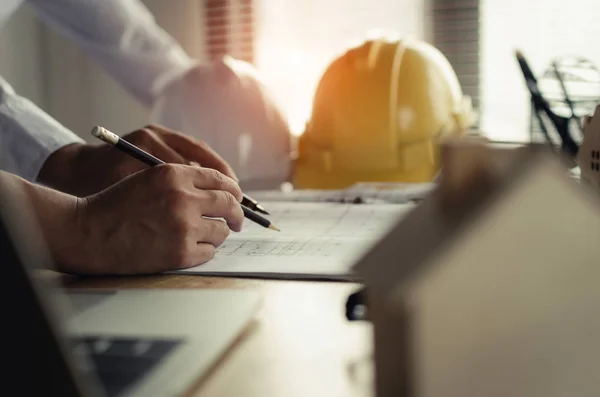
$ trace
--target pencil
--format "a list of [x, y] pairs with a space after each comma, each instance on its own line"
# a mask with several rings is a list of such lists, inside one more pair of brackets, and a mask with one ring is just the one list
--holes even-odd
[[[166, 163], [158, 158], [132, 144], [116, 135], [105, 128], [100, 126], [95, 126], [91, 132], [93, 136], [109, 144], [149, 166], [152, 167]], [[246, 206], [245, 201], [257, 209], [261, 208], [261, 212], [266, 212], [256, 201], [246, 196], [244, 196], [240, 204], [243, 210], [245, 217], [262, 226], [277, 231], [281, 231], [267, 219], [256, 213], [251, 209]]]
[[271, 215], [264, 208], [261, 204], [259, 204], [256, 200], [245, 194], [244, 193], [243, 198], [241, 203], [251, 209], [258, 212], [268, 215]]
[[250, 209], [242, 205], [242, 208], [244, 212], [245, 217], [266, 228], [268, 228], [277, 231], [281, 231], [276, 226], [272, 224], [269, 220], [254, 212]]

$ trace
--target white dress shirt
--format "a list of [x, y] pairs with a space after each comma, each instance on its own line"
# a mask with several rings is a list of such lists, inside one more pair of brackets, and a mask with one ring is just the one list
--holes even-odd
[[[137, 0], [26, 0], [37, 12], [40, 17], [71, 40], [77, 43], [125, 88], [143, 103], [151, 107], [162, 89], [198, 64], [188, 57], [178, 43], [158, 26], [150, 12]], [[0, 170], [8, 171], [29, 180], [35, 181], [43, 164], [51, 153], [68, 144], [83, 141], [28, 100], [18, 95], [6, 81], [0, 78]], [[22, 1], [16, 0], [0, 0], [0, 23], [5, 22]]]

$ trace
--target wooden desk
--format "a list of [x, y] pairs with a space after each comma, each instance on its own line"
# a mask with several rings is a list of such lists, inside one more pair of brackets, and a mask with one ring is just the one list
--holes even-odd
[[144, 277], [102, 278], [62, 278], [63, 284], [68, 287], [87, 288], [249, 288], [263, 292], [263, 305], [254, 323], [207, 376], [191, 389], [191, 396], [234, 396], [263, 397], [280, 396], [293, 397], [318, 396], [329, 397], [372, 396], [372, 374], [370, 357], [372, 349], [371, 334], [371, 324], [363, 322], [349, 322], [345, 319], [344, 306], [348, 295], [358, 288], [358, 284], [340, 283], [276, 281], [224, 278], [214, 278], [180, 275], [159, 275]]

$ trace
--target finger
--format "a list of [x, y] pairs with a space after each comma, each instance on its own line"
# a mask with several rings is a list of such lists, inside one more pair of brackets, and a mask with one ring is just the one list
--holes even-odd
[[187, 252], [185, 257], [175, 266], [180, 269], [183, 269], [199, 265], [207, 262], [214, 257], [216, 249], [211, 243], [198, 243], [196, 240], [190, 240]]
[[228, 225], [223, 221], [219, 219], [212, 219], [202, 218], [197, 224], [197, 228], [194, 234], [196, 238], [197, 243], [207, 243], [212, 245], [216, 248], [220, 246], [227, 238], [230, 232]]
[[230, 166], [226, 161], [204, 142], [194, 139], [176, 131], [160, 126], [149, 126], [153, 131], [160, 135], [165, 142], [182, 156], [188, 159], [196, 162], [200, 164], [204, 167], [215, 169], [237, 181], [239, 180]]
[[201, 215], [205, 217], [222, 218], [226, 221], [230, 229], [237, 232], [241, 230], [244, 218], [244, 215], [240, 204], [232, 194], [228, 192], [220, 190], [207, 190], [201, 192], [198, 196], [198, 198], [201, 203], [200, 207]]
[[128, 135], [124, 137], [124, 139], [146, 151], [158, 158], [167, 163], [188, 164], [188, 161], [179, 153], [162, 140], [162, 138], [156, 133], [148, 128], [144, 128]]
[[232, 179], [216, 170], [207, 168], [190, 166], [186, 168], [186, 172], [191, 173], [191, 177], [194, 185], [197, 189], [206, 190], [222, 190], [228, 192], [235, 197], [239, 203], [242, 199], [242, 192], [238, 184]]

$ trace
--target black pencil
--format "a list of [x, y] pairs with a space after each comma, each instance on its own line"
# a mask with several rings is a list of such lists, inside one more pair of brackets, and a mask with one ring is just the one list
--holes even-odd
[[[95, 126], [90, 133], [97, 138], [111, 145], [151, 167], [167, 163], [141, 149], [103, 127], [99, 126]], [[268, 214], [256, 201], [246, 196], [244, 196], [240, 204], [244, 212], [245, 217], [262, 226], [269, 229], [279, 231], [281, 231], [267, 219], [252, 211], [252, 208]]]
[[268, 215], [271, 215], [264, 208], [261, 204], [259, 204], [256, 200], [245, 194], [244, 193], [243, 198], [241, 203], [251, 209], [258, 212]]
[[[92, 135], [124, 151], [139, 160], [143, 162], [149, 166], [153, 166], [166, 163], [165, 162], [146, 152], [125, 140], [122, 139], [118, 136], [102, 127], [96, 126], [92, 131]], [[269, 214], [256, 200], [244, 194], [241, 203], [254, 211], [260, 212], [269, 216]], [[104, 133], [95, 129], [103, 128]]]
[[266, 228], [273, 229], [271, 230], [281, 231], [276, 226], [272, 224], [269, 220], [254, 212], [250, 209], [242, 205], [242, 208], [244, 212], [245, 217]]

